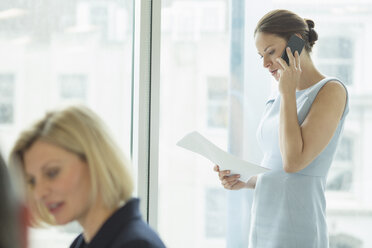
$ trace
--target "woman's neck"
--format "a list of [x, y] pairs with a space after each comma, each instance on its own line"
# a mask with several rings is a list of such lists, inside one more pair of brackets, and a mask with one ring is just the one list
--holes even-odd
[[302, 72], [299, 84], [298, 84], [296, 89], [299, 90], [303, 90], [312, 86], [320, 81], [326, 77], [324, 75], [320, 73], [314, 65], [310, 57], [311, 56], [304, 56], [304, 57], [301, 61], [301, 66]]
[[106, 221], [117, 209], [109, 210], [100, 204], [101, 205], [95, 204], [87, 211], [87, 213], [83, 216], [77, 219], [77, 220], [82, 227], [83, 229], [83, 233], [84, 239], [86, 243], [89, 243], [97, 233], [102, 226]]

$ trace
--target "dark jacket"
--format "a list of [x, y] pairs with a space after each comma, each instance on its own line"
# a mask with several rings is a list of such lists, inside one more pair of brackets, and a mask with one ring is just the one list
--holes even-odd
[[164, 248], [165, 246], [158, 236], [142, 219], [139, 210], [139, 199], [133, 198], [111, 216], [102, 226], [89, 244], [86, 244], [82, 234], [77, 237], [71, 245], [70, 248]]

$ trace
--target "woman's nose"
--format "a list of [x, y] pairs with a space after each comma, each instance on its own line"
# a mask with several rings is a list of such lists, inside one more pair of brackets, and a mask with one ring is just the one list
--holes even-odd
[[268, 59], [263, 58], [263, 64], [264, 68], [266, 68], [270, 67], [272, 63], [270, 63], [272, 62]]
[[36, 184], [35, 185], [33, 190], [34, 192], [34, 196], [37, 201], [41, 201], [41, 200], [45, 199], [48, 194], [50, 190], [48, 186], [45, 182], [40, 181]]

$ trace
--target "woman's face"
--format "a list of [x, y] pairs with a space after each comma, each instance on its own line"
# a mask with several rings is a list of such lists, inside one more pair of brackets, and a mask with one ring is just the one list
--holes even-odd
[[70, 222], [74, 220], [82, 221], [86, 216], [91, 205], [90, 199], [91, 185], [88, 167], [88, 164], [80, 159], [77, 155], [52, 144], [38, 140], [24, 154], [24, 164], [27, 180], [33, 194], [35, 200], [44, 205], [55, 218], [57, 224], [62, 225]]
[[286, 46], [286, 41], [282, 38], [275, 35], [266, 33], [258, 32], [255, 38], [255, 42], [258, 53], [263, 61], [263, 66], [268, 69], [277, 82], [280, 77], [278, 71], [281, 67], [279, 63], [275, 59], [281, 56]]

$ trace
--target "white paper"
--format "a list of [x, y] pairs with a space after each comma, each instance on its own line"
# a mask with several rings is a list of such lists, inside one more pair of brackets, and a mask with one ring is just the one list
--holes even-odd
[[177, 143], [178, 146], [182, 147], [191, 151], [199, 154], [210, 160], [215, 164], [219, 165], [220, 170], [229, 170], [232, 172], [229, 174], [239, 174], [242, 181], [247, 182], [249, 178], [255, 175], [266, 172], [270, 170], [264, 167], [242, 160], [239, 158], [224, 151], [215, 145], [199, 133], [195, 131], [187, 135], [179, 141]]

